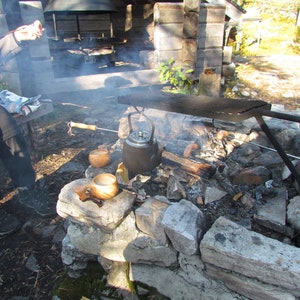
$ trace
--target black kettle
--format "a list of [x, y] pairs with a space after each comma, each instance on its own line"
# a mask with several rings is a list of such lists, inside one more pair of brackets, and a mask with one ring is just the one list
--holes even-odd
[[161, 160], [162, 150], [160, 150], [157, 142], [154, 136], [155, 127], [152, 121], [146, 116], [140, 112], [149, 122], [151, 126], [151, 131], [139, 130], [133, 131], [132, 126], [131, 117], [132, 113], [128, 113], [129, 134], [124, 142], [122, 156], [123, 162], [125, 166], [131, 173], [138, 174], [142, 174], [151, 171], [160, 164]]

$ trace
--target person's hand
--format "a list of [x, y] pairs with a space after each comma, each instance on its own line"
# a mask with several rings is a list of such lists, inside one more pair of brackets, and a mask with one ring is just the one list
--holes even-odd
[[35, 22], [29, 25], [25, 25], [17, 28], [14, 32], [14, 35], [18, 42], [26, 41], [35, 40], [41, 38], [44, 30], [42, 25], [40, 21], [38, 20], [35, 21]]

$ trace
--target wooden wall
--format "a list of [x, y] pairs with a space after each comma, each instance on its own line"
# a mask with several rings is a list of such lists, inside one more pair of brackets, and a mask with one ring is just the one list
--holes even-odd
[[[206, 95], [219, 95], [220, 91], [223, 53], [224, 28], [225, 22], [225, 6], [206, 4], [200, 4], [197, 44], [196, 63], [194, 73], [194, 78], [200, 80], [200, 84], [203, 84], [203, 90]], [[166, 62], [169, 58], [174, 58], [177, 65], [183, 65], [182, 57], [183, 45], [183, 27], [184, 9], [182, 3], [156, 3], [154, 9], [154, 45], [155, 49], [154, 54], [154, 64], [157, 68], [160, 63]]]

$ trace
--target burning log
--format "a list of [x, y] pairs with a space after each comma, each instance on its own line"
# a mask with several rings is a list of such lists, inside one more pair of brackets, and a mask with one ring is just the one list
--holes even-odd
[[201, 162], [197, 162], [187, 158], [181, 157], [177, 155], [167, 151], [163, 151], [162, 154], [162, 158], [163, 158], [174, 163], [182, 168], [186, 171], [200, 176], [201, 177], [208, 178], [212, 177], [215, 173], [216, 171], [216, 167], [210, 164]]

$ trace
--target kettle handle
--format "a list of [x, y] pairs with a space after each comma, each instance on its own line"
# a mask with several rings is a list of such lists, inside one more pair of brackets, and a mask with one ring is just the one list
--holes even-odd
[[[147, 119], [151, 126], [151, 131], [150, 139], [149, 141], [151, 145], [153, 142], [154, 133], [155, 129], [155, 126], [152, 120], [148, 117], [142, 112], [141, 113], [138, 109], [137, 111], [138, 113], [145, 117], [145, 119]], [[134, 113], [129, 113], [128, 116], [129, 132], [131, 133], [133, 130], [132, 126], [131, 115]]]

